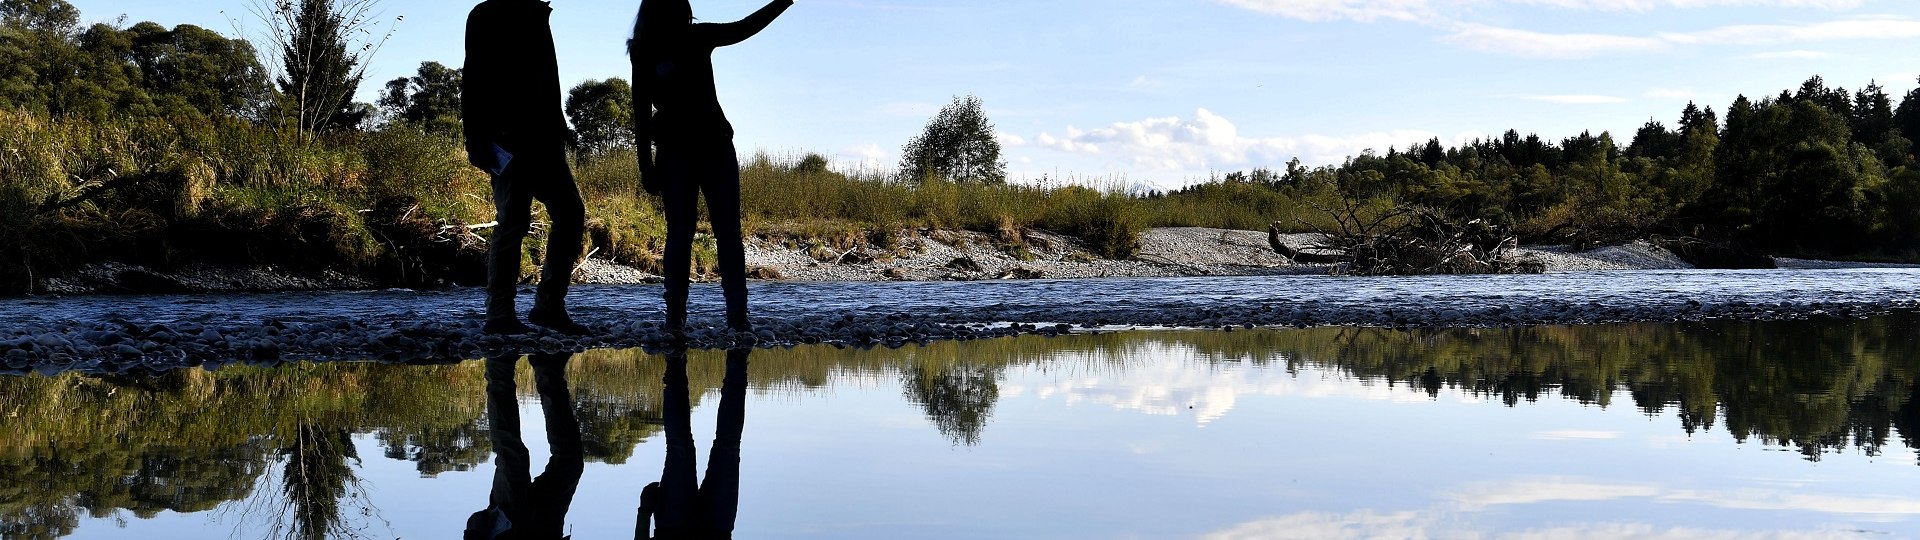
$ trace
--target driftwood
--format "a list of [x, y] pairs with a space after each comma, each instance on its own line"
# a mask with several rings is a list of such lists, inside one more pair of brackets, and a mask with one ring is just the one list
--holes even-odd
[[[1516, 259], [1510, 255], [1518, 246], [1518, 239], [1504, 228], [1477, 219], [1459, 225], [1437, 211], [1425, 207], [1399, 204], [1374, 212], [1364, 211], [1362, 203], [1350, 198], [1343, 198], [1340, 208], [1314, 207], [1333, 218], [1338, 230], [1321, 230], [1322, 241], [1298, 250], [1280, 241], [1280, 225], [1277, 221], [1269, 226], [1269, 242], [1278, 253], [1298, 263], [1336, 264], [1334, 273], [1349, 275], [1395, 275], [1537, 273], [1544, 269], [1544, 263], [1530, 258]], [[1303, 221], [1303, 225], [1320, 229]]]
[[1346, 261], [1344, 256], [1340, 254], [1313, 252], [1307, 252], [1293, 248], [1284, 243], [1281, 239], [1279, 222], [1273, 222], [1269, 228], [1269, 245], [1280, 255], [1297, 264], [1334, 264]]
[[38, 213], [46, 214], [73, 207], [104, 195], [114, 190], [138, 184], [154, 178], [154, 175], [146, 174], [127, 176], [121, 176], [112, 170], [108, 168], [105, 173], [108, 178], [95, 184], [96, 180], [85, 180], [81, 182], [81, 186], [94, 185], [84, 188], [79, 195], [62, 201], [52, 196], [38, 208]]

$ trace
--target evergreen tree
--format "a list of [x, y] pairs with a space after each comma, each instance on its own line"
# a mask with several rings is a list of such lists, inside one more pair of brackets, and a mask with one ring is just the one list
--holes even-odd
[[1920, 87], [1908, 92], [1901, 101], [1896, 111], [1894, 124], [1907, 139], [1920, 140]]
[[316, 133], [354, 129], [369, 116], [371, 106], [354, 103], [353, 98], [364, 73], [366, 60], [383, 41], [358, 41], [357, 35], [370, 35], [371, 12], [378, 0], [276, 0], [261, 11], [273, 28], [273, 38], [280, 50], [278, 86], [282, 96], [281, 115], [304, 132]]

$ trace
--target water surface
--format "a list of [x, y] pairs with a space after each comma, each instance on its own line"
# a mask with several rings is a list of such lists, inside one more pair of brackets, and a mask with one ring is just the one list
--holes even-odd
[[[1324, 329], [1139, 333], [1020, 338], [874, 350], [815, 347], [754, 351], [736, 360], [743, 414], [736, 535], [741, 538], [1229, 538], [1361, 536], [1406, 537], [1836, 536], [1920, 536], [1920, 386], [1920, 316], [1903, 314], [1863, 321], [1720, 322], [1442, 330]], [[335, 537], [456, 538], [471, 513], [486, 508], [496, 472], [487, 416], [485, 361], [432, 366], [332, 363], [180, 370], [155, 376], [63, 374], [0, 379], [0, 536], [28, 538], [260, 537], [319, 531]], [[687, 418], [703, 475], [707, 474], [729, 360], [723, 352], [695, 352], [683, 363], [688, 395], [662, 383], [673, 361], [638, 351], [598, 351], [572, 356], [563, 371], [584, 464], [564, 522], [576, 539], [632, 537], [641, 487], [662, 477], [670, 419]], [[527, 362], [519, 362], [516, 406], [534, 474], [551, 469], [548, 423]]]

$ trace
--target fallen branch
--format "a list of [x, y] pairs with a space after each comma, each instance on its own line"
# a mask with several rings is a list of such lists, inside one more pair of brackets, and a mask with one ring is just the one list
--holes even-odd
[[[109, 168], [106, 173], [110, 178], [82, 191], [81, 195], [62, 201], [58, 201], [51, 197], [36, 212], [43, 214], [61, 210], [84, 203], [114, 190], [139, 183], [151, 179], [154, 175], [119, 176]], [[93, 182], [87, 179], [79, 184], [83, 186]]]

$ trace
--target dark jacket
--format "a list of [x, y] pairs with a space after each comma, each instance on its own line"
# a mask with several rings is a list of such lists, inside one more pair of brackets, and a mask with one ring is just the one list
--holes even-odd
[[552, 8], [540, 0], [485, 0], [470, 12], [465, 38], [466, 55], [462, 83], [462, 115], [469, 158], [475, 165], [486, 169], [492, 160], [491, 144], [497, 144], [513, 154], [542, 151], [563, 152], [567, 134], [553, 35], [548, 22]]

